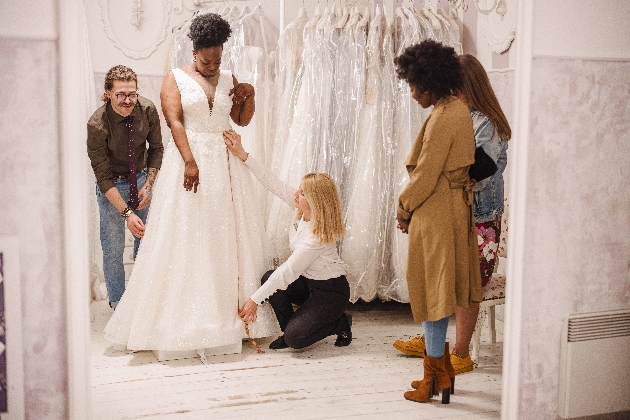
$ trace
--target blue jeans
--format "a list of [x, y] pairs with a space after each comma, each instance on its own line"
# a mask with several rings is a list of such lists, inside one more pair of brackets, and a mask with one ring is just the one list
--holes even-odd
[[[106, 196], [97, 186], [96, 193], [100, 216], [100, 237], [103, 254], [103, 268], [105, 280], [109, 296], [110, 307], [115, 308], [122, 296], [125, 289], [125, 274], [123, 262], [123, 254], [125, 246], [125, 236], [126, 224], [119, 211], [114, 207]], [[129, 202], [129, 179], [118, 178], [115, 183], [124, 201]], [[146, 181], [146, 169], [137, 174], [137, 183], [139, 191]], [[149, 206], [145, 208], [133, 211], [145, 224]], [[140, 243], [140, 238], [135, 238], [133, 258], [135, 259]]]
[[422, 323], [425, 335], [426, 353], [428, 357], [439, 359], [444, 356], [446, 337], [448, 325], [448, 316], [437, 321], [425, 321]]

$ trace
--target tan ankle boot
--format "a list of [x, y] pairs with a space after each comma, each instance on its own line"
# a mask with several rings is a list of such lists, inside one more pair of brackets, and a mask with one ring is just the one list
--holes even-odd
[[450, 352], [449, 347], [449, 342], [445, 342], [445, 367], [448, 374], [451, 380], [451, 388], [450, 393], [453, 394], [455, 393], [455, 380], [456, 372], [451, 362]]
[[[456, 372], [451, 362], [451, 358], [446, 356], [445, 361], [445, 368], [450, 378], [451, 382], [451, 389], [450, 393], [454, 395], [455, 387], [454, 389]], [[443, 355], [450, 356], [449, 342], [445, 342], [445, 351]], [[415, 390], [418, 387], [421, 381], [413, 381], [411, 385]], [[433, 395], [437, 395], [436, 390], [433, 390]]]
[[447, 405], [450, 401], [450, 396], [451, 380], [445, 366], [445, 358], [449, 356], [448, 353], [439, 359], [428, 357], [425, 352], [424, 363], [424, 378], [420, 381], [414, 381], [411, 385], [418, 385], [414, 391], [408, 391], [404, 393], [404, 397], [409, 400], [417, 402], [428, 402], [431, 398], [435, 390], [442, 391], [442, 403]]

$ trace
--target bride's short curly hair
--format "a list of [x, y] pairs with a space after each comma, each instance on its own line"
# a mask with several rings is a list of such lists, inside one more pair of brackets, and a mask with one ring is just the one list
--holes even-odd
[[454, 49], [432, 40], [426, 40], [418, 44], [406, 48], [403, 53], [394, 60], [398, 77], [417, 87], [422, 92], [428, 92], [435, 95], [439, 98], [457, 93], [461, 89], [463, 82], [463, 76], [461, 63]]
[[[337, 188], [333, 179], [328, 175], [324, 173], [309, 173], [302, 178], [301, 185], [302, 191], [308, 202], [311, 209], [311, 218], [312, 232], [320, 243], [328, 243], [337, 241], [343, 238], [345, 232], [345, 228], [341, 211], [341, 204]], [[301, 210], [296, 211], [296, 219], [301, 219], [303, 214]]]
[[213, 47], [222, 46], [229, 38], [232, 32], [229, 23], [216, 13], [208, 13], [197, 16], [193, 19], [188, 36], [193, 41], [193, 49], [196, 50]]

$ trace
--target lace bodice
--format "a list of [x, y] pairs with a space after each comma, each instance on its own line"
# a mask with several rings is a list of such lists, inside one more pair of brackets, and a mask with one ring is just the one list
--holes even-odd
[[[207, 134], [220, 134], [225, 130], [230, 129], [229, 119], [233, 101], [228, 95], [230, 90], [233, 86], [233, 81], [231, 71], [221, 71], [215, 95], [212, 112], [210, 111], [206, 94], [197, 81], [180, 69], [172, 69], [180, 94], [184, 117], [184, 126], [187, 132], [189, 141], [195, 141], [199, 139], [190, 135], [194, 133]], [[222, 139], [220, 144], [223, 146]]]

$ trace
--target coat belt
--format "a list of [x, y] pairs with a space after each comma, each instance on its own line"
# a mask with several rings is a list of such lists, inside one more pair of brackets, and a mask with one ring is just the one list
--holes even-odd
[[470, 216], [470, 220], [469, 227], [476, 241], [476, 227], [472, 207], [474, 194], [473, 189], [474, 184], [475, 186], [475, 181], [468, 179], [463, 179], [459, 180], [448, 180], [450, 189], [462, 189], [463, 197], [465, 202], [469, 207]]

